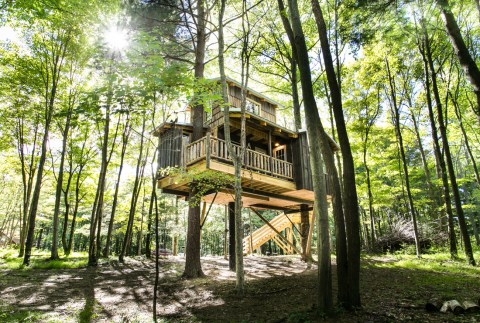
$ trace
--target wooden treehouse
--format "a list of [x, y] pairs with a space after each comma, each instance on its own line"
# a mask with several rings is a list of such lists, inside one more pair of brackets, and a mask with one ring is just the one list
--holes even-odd
[[[250, 208], [265, 222], [264, 226], [253, 232], [249, 232], [244, 239], [244, 252], [248, 255], [272, 239], [286, 254], [301, 253], [300, 229], [301, 212], [308, 212], [310, 224], [313, 220], [313, 208], [314, 197], [309, 158], [309, 149], [306, 132], [296, 132], [278, 124], [276, 113], [281, 105], [248, 87], [246, 110], [246, 131], [247, 145], [242, 170], [243, 207]], [[234, 175], [233, 163], [229, 157], [224, 130], [224, 114], [219, 106], [214, 106], [209, 114], [205, 114], [204, 135], [201, 139], [191, 142], [191, 136], [193, 127], [191, 122], [167, 122], [156, 128], [153, 134], [159, 138], [158, 170], [178, 167], [188, 171], [199, 172], [211, 170]], [[228, 102], [230, 106], [230, 125], [231, 139], [235, 149], [239, 149], [240, 135], [240, 126], [241, 84], [227, 77], [228, 91]], [[189, 195], [189, 183], [185, 176], [159, 171], [158, 186], [163, 192], [185, 197]], [[207, 203], [228, 205], [234, 201], [231, 187], [216, 192], [207, 193], [202, 199], [205, 208]], [[260, 212], [267, 209], [281, 211], [271, 222], [264, 219]], [[313, 229], [311, 224], [306, 246], [308, 251]], [[332, 149], [338, 150], [338, 146], [331, 140]]]

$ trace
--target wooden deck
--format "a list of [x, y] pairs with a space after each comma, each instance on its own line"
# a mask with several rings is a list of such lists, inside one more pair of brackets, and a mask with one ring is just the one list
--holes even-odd
[[[185, 166], [189, 166], [201, 160], [206, 159], [208, 162], [212, 160], [217, 160], [228, 163], [231, 163], [231, 159], [228, 152], [227, 143], [223, 140], [210, 136], [208, 137], [204, 137], [186, 146], [185, 153]], [[292, 163], [278, 159], [263, 153], [247, 149], [244, 157], [243, 166], [245, 169], [252, 170], [259, 173], [288, 180], [293, 180], [293, 167]], [[233, 144], [233, 149], [237, 154], [240, 150], [240, 146]]]

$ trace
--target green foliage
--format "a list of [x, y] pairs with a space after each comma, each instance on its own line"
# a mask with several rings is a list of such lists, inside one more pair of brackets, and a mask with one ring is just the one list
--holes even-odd
[[197, 206], [201, 201], [202, 197], [213, 192], [217, 192], [223, 189], [232, 189], [234, 184], [234, 178], [232, 175], [212, 170], [208, 170], [200, 172], [196, 171], [187, 171], [187, 172], [177, 169], [174, 171], [178, 172], [177, 178], [176, 180], [180, 182], [186, 182], [193, 186], [195, 194], [189, 198], [189, 206]]
[[36, 269], [50, 269], [54, 270], [65, 269], [77, 269], [86, 267], [88, 260], [88, 255], [84, 252], [74, 252], [68, 257], [62, 258], [58, 260], [49, 260], [50, 255], [49, 251], [44, 251], [34, 250], [32, 253], [32, 260], [30, 266], [26, 267], [21, 264], [23, 259], [18, 257], [18, 250], [14, 249], [2, 249], [0, 252], [0, 268], [3, 269], [15, 270], [16, 269], [29, 271]]

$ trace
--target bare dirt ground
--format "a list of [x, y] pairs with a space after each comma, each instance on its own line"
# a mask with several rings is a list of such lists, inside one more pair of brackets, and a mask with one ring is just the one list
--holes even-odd
[[[330, 317], [319, 319], [314, 316], [316, 288], [316, 265], [310, 268], [297, 257], [248, 257], [244, 259], [247, 283], [245, 297], [239, 298], [235, 292], [235, 273], [228, 271], [228, 261], [220, 257], [202, 257], [202, 264], [206, 277], [194, 280], [184, 280], [180, 278], [184, 263], [183, 258], [173, 257], [162, 259], [158, 303], [158, 318], [168, 322], [285, 322], [325, 321], [330, 322], [392, 322], [405, 321], [428, 322], [480, 322], [480, 313], [456, 316], [452, 314], [431, 314], [424, 310], [424, 303], [432, 297], [447, 298], [454, 297], [459, 300], [478, 299], [480, 292], [480, 279], [459, 279], [458, 283], [443, 285], [441, 274], [433, 274], [437, 279], [432, 279], [432, 274], [417, 270], [382, 268], [380, 260], [364, 260], [361, 277], [363, 308], [353, 312], [338, 311]], [[16, 320], [28, 322], [38, 320], [96, 322], [148, 322], [152, 320], [152, 308], [154, 273], [154, 262], [143, 258], [129, 259], [124, 265], [113, 261], [103, 263], [97, 268], [50, 270], [37, 269], [31, 270], [0, 270], [0, 313], [15, 314]], [[30, 315], [41, 312], [41, 317]]]

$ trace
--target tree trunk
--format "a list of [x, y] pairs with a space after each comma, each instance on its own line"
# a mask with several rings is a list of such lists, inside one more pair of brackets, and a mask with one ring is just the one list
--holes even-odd
[[404, 148], [403, 139], [400, 127], [400, 118], [399, 109], [397, 105], [397, 101], [396, 92], [395, 82], [391, 73], [389, 63], [387, 58], [385, 58], [386, 64], [387, 76], [389, 81], [391, 100], [391, 107], [392, 113], [398, 145], [399, 150], [402, 163], [405, 181], [405, 185], [407, 194], [408, 202], [408, 209], [411, 216], [411, 220], [413, 225], [416, 253], [417, 257], [420, 257], [420, 247], [419, 242], [417, 221], [413, 199], [410, 187], [410, 182], [407, 161], [405, 156], [405, 152]]
[[278, 0], [279, 8], [283, 23], [290, 40], [292, 47], [295, 46], [297, 54], [296, 58], [299, 66], [302, 90], [304, 102], [307, 131], [310, 147], [310, 159], [312, 171], [313, 184], [315, 201], [314, 208], [315, 215], [317, 219], [317, 233], [318, 237], [317, 241], [318, 257], [318, 276], [319, 280], [318, 293], [318, 308], [319, 312], [327, 312], [331, 310], [332, 306], [332, 292], [330, 251], [328, 221], [328, 207], [326, 197], [326, 187], [324, 178], [322, 151], [320, 140], [325, 135], [321, 128], [321, 122], [319, 117], [314, 95], [310, 69], [308, 53], [302, 28], [297, 4], [297, 0], [289, 0], [288, 4], [290, 9], [291, 21], [291, 29], [283, 17], [285, 12], [283, 2]]
[[451, 257], [456, 259], [457, 255], [457, 246], [453, 220], [453, 215], [451, 203], [450, 192], [445, 162], [442, 156], [436, 124], [433, 110], [433, 106], [430, 88], [430, 78], [429, 63], [427, 57], [426, 49], [429, 45], [428, 35], [424, 23], [422, 23], [423, 38], [421, 48], [420, 46], [420, 51], [424, 65], [425, 81], [425, 85], [427, 104], [429, 118], [431, 127], [432, 139], [434, 147], [435, 158], [437, 163], [437, 170], [442, 180], [443, 192], [443, 196], [445, 203], [445, 207], [448, 219], [449, 237], [449, 245]]
[[478, 117], [480, 114], [480, 71], [475, 61], [471, 55], [462, 37], [461, 32], [449, 5], [448, 0], [435, 0], [440, 9], [445, 25], [446, 30], [448, 34], [455, 53], [469, 80], [473, 88], [477, 101], [477, 106], [474, 110]]
[[235, 204], [234, 202], [230, 202], [229, 204], [228, 202], [228, 208], [229, 230], [229, 246], [228, 250], [229, 256], [229, 268], [231, 271], [235, 271], [236, 267], [235, 250]]
[[25, 247], [25, 252], [23, 264], [27, 266], [30, 264], [31, 251], [34, 241], [34, 236], [35, 224], [43, 177], [44, 167], [46, 160], [47, 147], [50, 127], [54, 112], [54, 106], [57, 92], [57, 88], [61, 74], [65, 57], [70, 39], [70, 33], [64, 33], [62, 39], [50, 39], [59, 43], [50, 54], [52, 56], [44, 58], [46, 61], [42, 62], [44, 66], [51, 65], [51, 69], [41, 71], [47, 75], [43, 75], [45, 95], [45, 116], [44, 133], [42, 142], [40, 158], [38, 162], [37, 175], [29, 211], [28, 228]]
[[[194, 207], [189, 207], [188, 216], [188, 226], [187, 228], [185, 261], [186, 263], [184, 272], [182, 277], [189, 278], [195, 278], [204, 276], [201, 266], [200, 257], [200, 206]], [[193, 182], [190, 192], [189, 197], [189, 201], [195, 200], [197, 192], [195, 188], [194, 189], [195, 184]]]
[[[119, 261], [123, 263], [126, 253], [130, 253], [130, 248], [128, 248], [132, 239], [133, 231], [133, 225], [138, 198], [140, 191], [145, 164], [147, 157], [144, 158], [143, 152], [144, 150], [144, 138], [146, 123], [146, 113], [143, 116], [142, 126], [139, 155], [137, 160], [136, 171], [134, 186], [132, 192], [127, 228], [125, 234], [121, 252], [119, 256]], [[148, 156], [148, 152], [147, 150], [146, 156]]]
[[[64, 130], [62, 132], [62, 147], [60, 163], [59, 170], [56, 187], [55, 200], [53, 219], [53, 229], [52, 242], [51, 255], [50, 259], [53, 260], [59, 259], [58, 252], [58, 227], [59, 221], [60, 205], [62, 196], [63, 182], [64, 166], [67, 140], [70, 127], [70, 123], [73, 111], [72, 108], [69, 108], [69, 110], [66, 118]], [[68, 218], [68, 214], [66, 214], [64, 221], [67, 222]]]
[[39, 118], [35, 117], [34, 134], [34, 139], [31, 154], [29, 157], [30, 161], [27, 167], [25, 152], [24, 153], [25, 135], [25, 130], [24, 121], [22, 118], [18, 118], [17, 125], [17, 131], [18, 151], [21, 164], [22, 176], [23, 199], [22, 216], [22, 223], [20, 233], [20, 244], [19, 257], [24, 257], [26, 236], [28, 231], [28, 219], [30, 202], [36, 170], [34, 166], [35, 153], [37, 148], [37, 143], [39, 127]]
[[454, 105], [455, 110], [455, 114], [461, 130], [465, 144], [465, 147], [472, 163], [472, 164], [477, 185], [480, 185], [480, 175], [476, 161], [471, 148], [467, 134], [465, 128], [463, 124], [463, 119], [460, 108], [457, 101], [449, 91], [449, 94], [451, 98]]
[[101, 166], [94, 204], [93, 204], [90, 222], [89, 248], [88, 255], [89, 253], [88, 266], [97, 266], [97, 251], [96, 234], [97, 225], [100, 225], [99, 221], [100, 215], [103, 209], [103, 197], [106, 183], [107, 161], [107, 155], [109, 135], [110, 125], [110, 103], [112, 94], [110, 92], [105, 111], [105, 119], [101, 157]]
[[[111, 243], [111, 239], [113, 228], [116, 211], [118, 200], [118, 195], [120, 183], [120, 180], [123, 168], [127, 145], [129, 140], [130, 132], [131, 129], [129, 116], [127, 114], [127, 118], [124, 127], [122, 135], [122, 146], [121, 150], [120, 159], [119, 169], [117, 177], [112, 205], [111, 216], [109, 222], [108, 230], [106, 240], [105, 248], [103, 253], [103, 257], [108, 257], [110, 254]], [[155, 183], [152, 188], [155, 189]]]
[[439, 122], [439, 128], [443, 144], [444, 154], [451, 185], [455, 206], [460, 228], [460, 231], [463, 239], [465, 252], [469, 264], [475, 266], [475, 262], [472, 249], [470, 238], [463, 211], [461, 199], [451, 155], [443, 113], [442, 104], [439, 93], [439, 90], [437, 85], [436, 74], [434, 66], [429, 42], [427, 39], [426, 46], [426, 55], [432, 79], [432, 87], [436, 103], [438, 124]]
[[330, 90], [334, 115], [337, 128], [337, 132], [342, 153], [344, 196], [344, 200], [349, 202], [344, 204], [344, 209], [346, 229], [348, 260], [349, 302], [344, 304], [347, 308], [352, 306], [357, 307], [361, 305], [360, 296], [360, 287], [359, 283], [360, 275], [360, 226], [358, 200], [355, 181], [355, 168], [349, 140], [344, 119], [341, 94], [339, 85], [336, 77], [328, 39], [326, 26], [322, 11], [317, 0], [311, 0], [312, 8], [315, 18], [319, 35], [325, 67], [326, 74]]
[[[188, 225], [186, 241], [186, 256], [185, 269], [183, 275], [186, 278], [195, 278], [204, 276], [201, 266], [200, 257], [200, 205], [189, 205], [188, 218]], [[207, 37], [206, 32], [206, 18], [208, 15], [208, 8], [206, 7], [205, 0], [199, 0], [197, 3], [197, 9], [195, 22], [197, 34], [196, 33], [195, 55], [194, 78], [199, 80], [204, 78], [204, 71], [206, 44]], [[196, 101], [192, 111], [192, 124], [193, 128], [192, 135], [192, 142], [203, 137], [204, 115], [204, 105]], [[190, 186], [189, 197], [193, 200], [197, 191], [193, 185]]]
[[153, 199], [155, 203], [155, 277], [153, 301], [153, 316], [154, 322], [157, 322], [157, 295], [159, 280], [159, 224], [159, 217], [158, 202], [155, 188], [153, 188], [152, 193]]

